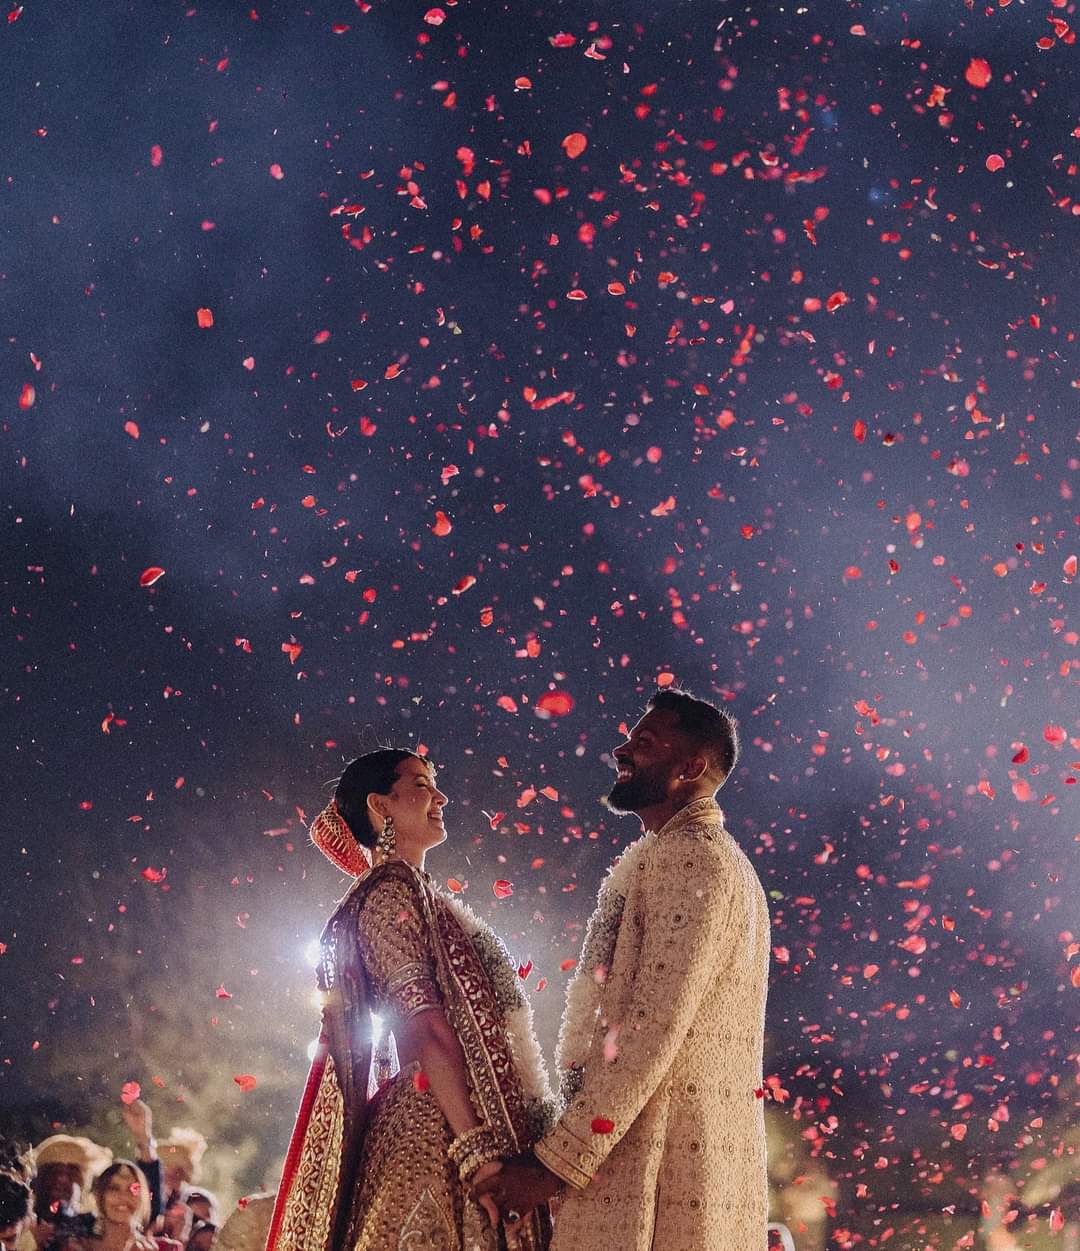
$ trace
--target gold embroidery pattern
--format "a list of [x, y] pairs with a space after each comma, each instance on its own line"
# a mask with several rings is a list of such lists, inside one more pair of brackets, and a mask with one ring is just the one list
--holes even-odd
[[455, 1240], [444, 1213], [435, 1200], [430, 1188], [426, 1188], [403, 1225], [399, 1243], [400, 1251], [452, 1251]]
[[438, 962], [438, 972], [459, 991], [444, 995], [451, 1008], [451, 1020], [463, 1048], [472, 1081], [477, 1114], [490, 1125], [504, 1142], [508, 1153], [515, 1153], [527, 1145], [526, 1105], [513, 1063], [505, 1028], [478, 953], [453, 916], [437, 897], [430, 898], [436, 923], [437, 951], [440, 947], [445, 959]]
[[386, 998], [393, 1001], [395, 1017], [404, 1022], [426, 1010], [440, 1005], [440, 1000], [426, 965], [418, 963], [403, 965], [386, 981]]
[[359, 1170], [360, 1184], [356, 1205], [361, 1216], [353, 1251], [460, 1251], [459, 1233], [464, 1198], [455, 1171], [446, 1154], [452, 1135], [432, 1094], [417, 1092], [412, 1081], [416, 1066], [409, 1066], [378, 1093], [372, 1102], [371, 1119]]
[[343, 1106], [332, 1059], [328, 1059], [327, 1066], [312, 1112], [305, 1139], [303, 1155], [288, 1197], [280, 1233], [280, 1243], [294, 1251], [324, 1251], [329, 1238], [343, 1133]]
[[764, 1251], [768, 1191], [762, 1102], [753, 1093], [760, 1086], [769, 949], [768, 902], [751, 863], [723, 827], [721, 813], [711, 800], [690, 804], [660, 831], [626, 886], [625, 908], [604, 986], [601, 1013], [590, 1023], [583, 1014], [577, 1022], [592, 1037], [571, 1039], [570, 1059], [585, 1057], [583, 1080], [555, 1130], [533, 1147], [539, 1157], [574, 1187], [560, 1201], [552, 1251], [579, 1251], [587, 1247], [616, 1247], [620, 1250]]

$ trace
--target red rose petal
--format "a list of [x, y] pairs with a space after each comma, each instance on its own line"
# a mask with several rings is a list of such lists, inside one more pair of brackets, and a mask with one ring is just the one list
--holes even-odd
[[554, 717], [561, 717], [569, 714], [575, 706], [575, 702], [572, 696], [564, 691], [549, 691], [540, 696], [536, 702], [535, 707], [538, 711]]
[[586, 136], [579, 132], [571, 132], [564, 137], [561, 144], [570, 159], [575, 159], [581, 155], [587, 147], [588, 141]]
[[988, 85], [992, 76], [991, 67], [985, 59], [979, 58], [972, 58], [965, 72], [965, 79], [970, 85], [981, 89]]

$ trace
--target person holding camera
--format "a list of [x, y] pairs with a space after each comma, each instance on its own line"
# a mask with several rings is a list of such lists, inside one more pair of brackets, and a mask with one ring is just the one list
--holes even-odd
[[30, 1220], [32, 1211], [32, 1191], [31, 1184], [32, 1168], [28, 1159], [14, 1145], [6, 1141], [0, 1141], [0, 1251], [15, 1251], [19, 1244], [20, 1236]]
[[70, 1241], [62, 1251], [183, 1251], [182, 1244], [172, 1239], [153, 1236], [146, 1231], [151, 1219], [151, 1195], [147, 1179], [141, 1168], [131, 1160], [117, 1159], [94, 1180], [92, 1191], [97, 1216], [90, 1234]]
[[57, 1240], [82, 1237], [90, 1231], [93, 1217], [81, 1210], [83, 1193], [87, 1190], [94, 1175], [110, 1163], [113, 1154], [88, 1138], [59, 1133], [45, 1139], [35, 1147], [32, 1153], [35, 1172], [31, 1183], [33, 1198], [33, 1217], [23, 1229], [17, 1251], [48, 1251]]

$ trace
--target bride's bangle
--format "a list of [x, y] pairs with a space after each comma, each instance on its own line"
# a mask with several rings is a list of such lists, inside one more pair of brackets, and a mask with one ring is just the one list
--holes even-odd
[[478, 1125], [457, 1136], [450, 1145], [447, 1153], [450, 1160], [458, 1169], [459, 1176], [463, 1183], [468, 1181], [477, 1171], [485, 1165], [501, 1158], [503, 1152], [496, 1135], [487, 1125]]

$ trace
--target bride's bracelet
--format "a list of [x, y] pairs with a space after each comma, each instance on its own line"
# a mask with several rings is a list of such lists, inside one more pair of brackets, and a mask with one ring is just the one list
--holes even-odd
[[482, 1167], [501, 1158], [503, 1153], [495, 1133], [486, 1125], [478, 1125], [457, 1136], [450, 1145], [447, 1153], [450, 1160], [458, 1169], [459, 1176], [464, 1184]]

